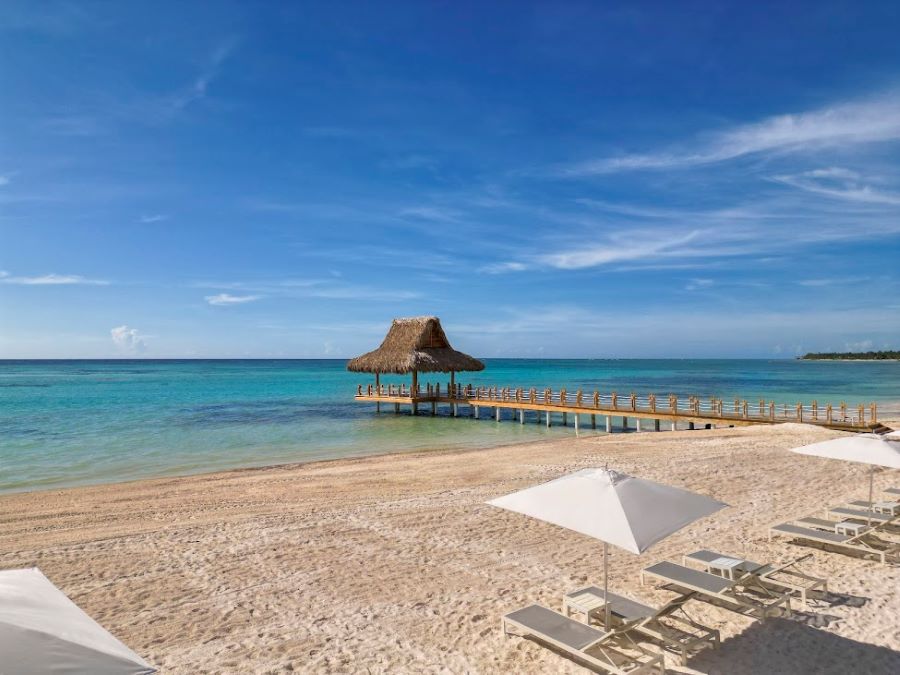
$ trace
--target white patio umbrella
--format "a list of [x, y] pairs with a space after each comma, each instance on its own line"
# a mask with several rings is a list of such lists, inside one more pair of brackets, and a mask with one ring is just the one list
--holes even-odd
[[146, 675], [157, 671], [92, 619], [55, 586], [36, 568], [0, 571], [0, 673], [14, 673], [18, 675], [60, 674], [125, 675]]
[[900, 433], [894, 432], [885, 435], [871, 434], [861, 434], [842, 437], [792, 449], [792, 452], [801, 454], [868, 464], [873, 465], [870, 471], [869, 492], [868, 502], [872, 504], [873, 498], [874, 466], [881, 466], [900, 469]]
[[[608, 593], [608, 545], [612, 544], [635, 554], [640, 554], [652, 545], [696, 520], [716, 512], [727, 505], [714, 499], [685, 490], [634, 477], [609, 469], [589, 468], [492, 500], [488, 504], [520, 513], [576, 531], [604, 542], [604, 594]], [[605, 625], [609, 626], [609, 608], [607, 604]]]

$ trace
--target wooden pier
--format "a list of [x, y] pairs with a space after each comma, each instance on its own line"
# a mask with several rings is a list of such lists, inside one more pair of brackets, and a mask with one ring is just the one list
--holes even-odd
[[482, 417], [482, 409], [487, 409], [494, 420], [514, 419], [523, 425], [530, 416], [532, 421], [550, 426], [555, 423], [568, 424], [568, 415], [572, 416], [576, 432], [586, 416], [591, 429], [596, 429], [599, 416], [607, 433], [615, 429], [658, 430], [664, 422], [674, 430], [680, 422], [689, 429], [761, 424], [804, 423], [845, 431], [873, 431], [879, 428], [876, 404], [849, 406], [843, 403], [837, 406], [799, 403], [791, 404], [760, 400], [754, 401], [669, 395], [665, 396], [591, 392], [544, 389], [463, 385], [454, 383], [427, 385], [423, 388], [417, 384], [413, 387], [405, 385], [358, 385], [355, 398], [358, 402], [375, 404], [379, 412], [382, 404], [393, 404], [395, 412], [400, 412], [402, 406], [409, 406], [413, 415], [423, 411], [433, 415], [438, 414], [438, 406], [448, 406], [448, 415]]
[[[621, 421], [615, 427], [627, 430], [632, 428], [642, 432], [645, 422], [658, 431], [665, 422], [674, 431], [680, 423], [688, 428], [800, 422], [846, 431], [884, 431], [877, 419], [877, 409], [874, 403], [852, 407], [845, 404], [820, 406], [817, 402], [791, 404], [760, 400], [754, 402], [738, 399], [729, 400], [691, 396], [667, 396], [608, 393], [508, 387], [463, 386], [455, 382], [456, 373], [484, 370], [484, 362], [452, 348], [437, 317], [395, 318], [380, 348], [348, 361], [348, 371], [374, 374], [375, 384], [358, 386], [355, 399], [363, 403], [374, 403], [379, 412], [382, 404], [392, 404], [396, 413], [408, 405], [415, 416], [423, 405], [434, 416], [441, 405], [448, 406], [448, 413], [456, 418], [462, 412], [479, 419], [485, 407], [498, 422], [505, 416], [524, 424], [528, 416], [549, 427], [557, 420], [566, 426], [571, 414], [576, 432], [586, 415], [591, 428], [597, 429], [597, 418], [602, 416], [606, 432], [613, 432], [614, 418]], [[420, 373], [449, 373], [449, 382], [444, 385], [429, 383], [423, 388], [417, 379]], [[381, 384], [380, 375], [388, 374], [411, 375], [411, 384]]]

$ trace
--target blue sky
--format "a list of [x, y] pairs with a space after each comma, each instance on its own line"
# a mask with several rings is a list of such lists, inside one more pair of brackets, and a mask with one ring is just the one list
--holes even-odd
[[222, 3], [2, 3], [0, 17], [0, 357], [344, 357], [375, 347], [392, 317], [437, 313], [457, 346], [482, 356], [689, 357], [787, 357], [804, 350], [900, 347], [900, 8], [896, 2], [735, 3]]

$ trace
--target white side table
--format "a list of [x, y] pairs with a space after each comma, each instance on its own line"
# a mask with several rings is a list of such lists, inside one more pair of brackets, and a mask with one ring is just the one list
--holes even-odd
[[895, 516], [900, 512], [900, 503], [893, 501], [887, 501], [883, 502], [874, 502], [871, 507], [874, 512]]
[[853, 536], [860, 534], [867, 526], [862, 523], [847, 521], [841, 521], [843, 522], [836, 523], [834, 527], [836, 533]]
[[591, 618], [597, 618], [602, 620], [605, 608], [607, 603], [603, 597], [590, 591], [585, 591], [574, 596], [565, 596], [563, 605], [566, 616], [570, 616], [574, 612], [580, 612], [584, 614], [586, 623], [590, 623]]
[[711, 573], [716, 573], [731, 580], [735, 580], [735, 571], [745, 563], [745, 560], [722, 556], [707, 563]]

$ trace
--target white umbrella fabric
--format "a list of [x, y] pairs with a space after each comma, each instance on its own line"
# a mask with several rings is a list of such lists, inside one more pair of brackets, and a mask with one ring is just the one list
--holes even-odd
[[869, 493], [868, 503], [872, 504], [873, 498], [874, 465], [900, 469], [900, 434], [894, 432], [886, 435], [870, 434], [862, 434], [842, 437], [792, 449], [794, 453], [868, 464], [873, 466], [870, 472]]
[[[608, 592], [608, 545], [612, 544], [635, 554], [640, 554], [652, 545], [696, 520], [716, 512], [727, 505], [714, 499], [685, 490], [634, 477], [609, 469], [589, 468], [491, 500], [488, 504], [520, 513], [582, 533], [604, 542], [604, 593]], [[609, 606], [605, 623], [609, 625]]]
[[157, 671], [92, 619], [46, 578], [38, 568], [0, 571], [0, 673], [15, 673], [19, 675], [59, 674], [126, 675], [146, 675]]

